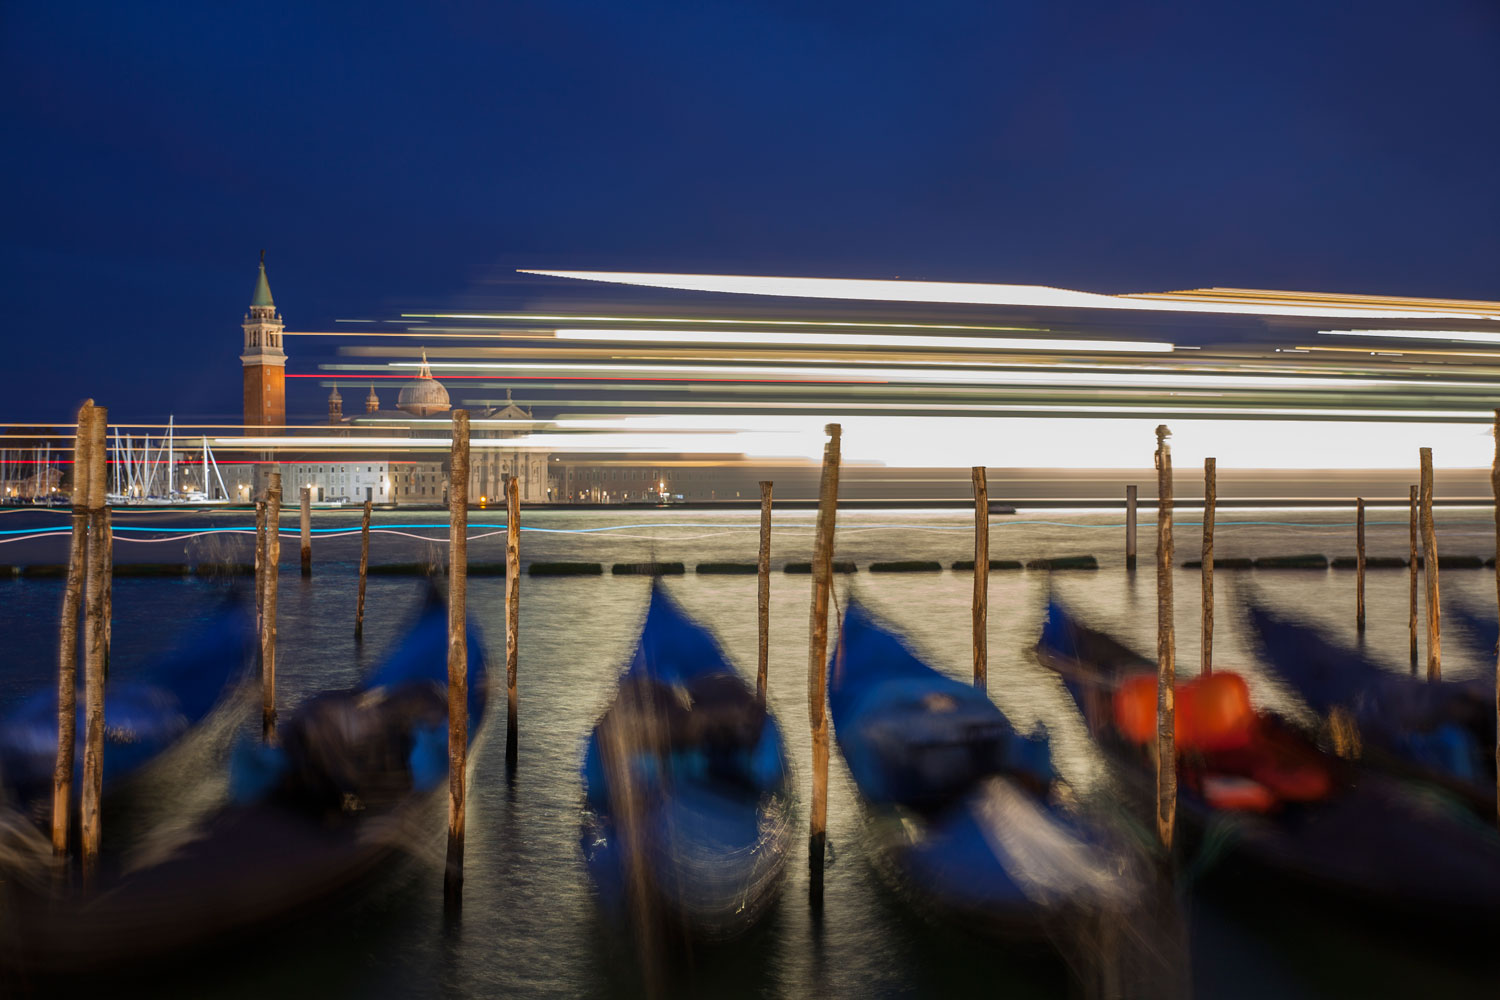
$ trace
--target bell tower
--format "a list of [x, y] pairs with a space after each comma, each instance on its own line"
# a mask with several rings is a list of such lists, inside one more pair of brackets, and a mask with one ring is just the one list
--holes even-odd
[[275, 307], [264, 266], [264, 251], [261, 251], [259, 273], [248, 312], [242, 324], [244, 337], [242, 356], [244, 395], [244, 424], [248, 427], [278, 427], [286, 423], [284, 369], [286, 358], [281, 344], [284, 324]]

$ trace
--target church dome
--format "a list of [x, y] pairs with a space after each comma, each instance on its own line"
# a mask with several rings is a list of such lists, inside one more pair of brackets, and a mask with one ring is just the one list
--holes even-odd
[[446, 389], [432, 377], [424, 352], [422, 362], [417, 378], [405, 385], [399, 392], [397, 403], [399, 409], [416, 416], [428, 416], [446, 414], [451, 409], [449, 395]]

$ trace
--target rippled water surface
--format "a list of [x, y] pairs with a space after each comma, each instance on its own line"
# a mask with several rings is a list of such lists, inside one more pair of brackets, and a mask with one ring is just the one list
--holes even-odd
[[[630, 996], [641, 988], [627, 936], [597, 915], [577, 844], [580, 757], [583, 739], [609, 699], [646, 607], [647, 578], [609, 574], [611, 563], [661, 560], [688, 564], [666, 584], [689, 611], [711, 625], [742, 672], [755, 673], [756, 578], [695, 575], [696, 562], [756, 558], [756, 513], [683, 511], [528, 513], [522, 560], [591, 560], [606, 565], [602, 577], [526, 578], [521, 581], [519, 762], [513, 777], [505, 773], [503, 712], [491, 712], [474, 754], [462, 920], [445, 926], [441, 903], [441, 818], [434, 824], [427, 857], [386, 879], [371, 899], [183, 976], [167, 969], [153, 987], [172, 994], [401, 996]], [[1057, 967], [953, 927], [933, 927], [918, 919], [873, 874], [862, 839], [860, 813], [842, 761], [835, 753], [830, 774], [829, 836], [834, 849], [821, 922], [808, 914], [806, 865], [799, 851], [782, 900], [766, 926], [748, 940], [675, 958], [670, 982], [675, 994], [723, 996], [1060, 995], [1069, 985]], [[1140, 569], [1125, 571], [1120, 514], [1049, 512], [993, 519], [992, 558], [1094, 553], [1104, 568], [1093, 572], [993, 571], [989, 599], [989, 693], [1019, 727], [1046, 726], [1064, 774], [1086, 790], [1102, 780], [1103, 770], [1064, 691], [1031, 657], [1049, 587], [1142, 651], [1155, 650], [1156, 606], [1151, 519], [1142, 519]], [[1371, 946], [1348, 929], [1193, 904], [1190, 971], [1198, 995], [1427, 995], [1480, 990], [1486, 980], [1413, 948]], [[358, 525], [356, 513], [317, 511], [313, 577], [297, 574], [295, 534], [283, 537], [280, 595], [279, 700], [283, 713], [317, 690], [348, 686], [395, 638], [420, 600], [423, 581], [411, 576], [370, 576], [364, 643], [352, 640], [357, 539], [337, 532]], [[970, 674], [970, 573], [878, 574], [866, 570], [875, 559], [972, 559], [972, 516], [959, 510], [841, 513], [836, 557], [856, 561], [861, 571], [836, 578], [838, 593], [855, 592], [906, 633], [937, 667], [959, 678]], [[1368, 586], [1369, 625], [1361, 640], [1355, 636], [1353, 571], [1220, 571], [1215, 663], [1245, 670], [1259, 699], [1295, 714], [1297, 703], [1262, 675], [1235, 612], [1243, 593], [1324, 624], [1396, 670], [1407, 671], [1407, 571], [1371, 571]], [[208, 613], [227, 584], [194, 577], [116, 580], [113, 670], [129, 677], [186, 621]], [[54, 676], [60, 581], [21, 577], [0, 582], [0, 618], [8, 642], [0, 675], [0, 711]], [[249, 545], [247, 512], [118, 514], [120, 534], [119, 561], [248, 561]], [[770, 704], [783, 723], [803, 782], [809, 772], [806, 693], [809, 576], [775, 572], [772, 578]], [[1350, 512], [1221, 511], [1216, 548], [1218, 556], [1353, 553]], [[156, 808], [104, 832], [121, 836], [172, 814], [178, 797], [211, 801], [222, 742], [171, 757], [147, 780]], [[378, 512], [371, 562], [442, 561], [443, 514]], [[503, 579], [475, 576], [469, 583], [470, 613], [484, 631], [489, 665], [504, 679]], [[1192, 673], [1199, 656], [1199, 572], [1175, 570], [1178, 670]], [[1437, 527], [1444, 553], [1492, 553], [1493, 529], [1487, 510], [1442, 510]], [[813, 513], [788, 512], [776, 518], [773, 564], [811, 558]], [[470, 561], [503, 561], [503, 512], [472, 512]], [[1444, 599], [1494, 606], [1493, 571], [1444, 572]], [[0, 561], [21, 565], [63, 561], [65, 539], [9, 536]], [[1370, 552], [1396, 556], [1407, 549], [1406, 512], [1371, 511]], [[1444, 634], [1444, 675], [1463, 677], [1479, 668], [1481, 654], [1456, 633]], [[1177, 519], [1178, 563], [1199, 554], [1199, 518], [1194, 512]], [[0, 527], [17, 532], [66, 523], [61, 515], [0, 516]], [[175, 531], [197, 536], [149, 542]]]

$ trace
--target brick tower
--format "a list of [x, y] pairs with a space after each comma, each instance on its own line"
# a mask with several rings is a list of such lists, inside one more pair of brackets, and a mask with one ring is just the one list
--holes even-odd
[[284, 368], [286, 359], [281, 343], [284, 324], [277, 313], [267, 279], [262, 250], [258, 276], [249, 310], [242, 325], [244, 335], [242, 356], [244, 395], [244, 423], [246, 427], [279, 427], [286, 424]]

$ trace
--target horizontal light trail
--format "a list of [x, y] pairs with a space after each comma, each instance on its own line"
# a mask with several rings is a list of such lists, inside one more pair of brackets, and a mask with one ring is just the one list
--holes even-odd
[[[1317, 344], [1297, 348], [1298, 351], [1317, 352], [1333, 352], [1365, 355], [1384, 358], [1416, 356], [1428, 357], [1434, 356], [1490, 359], [1500, 364], [1500, 352], [1484, 351], [1463, 351], [1415, 346], [1404, 347], [1399, 351], [1373, 350], [1369, 346], [1355, 347], [1346, 347]], [[1494, 373], [1495, 366], [1481, 365], [1468, 365], [1465, 370], [1487, 373]]]
[[1163, 292], [1127, 293], [1127, 297], [1147, 299], [1288, 304], [1315, 304], [1340, 305], [1367, 309], [1381, 308], [1437, 310], [1446, 313], [1495, 311], [1500, 304], [1492, 300], [1429, 298], [1348, 293], [1311, 292], [1223, 287]]
[[1463, 312], [1374, 306], [1358, 308], [1330, 306], [1315, 302], [1282, 304], [1277, 301], [1228, 301], [1205, 298], [1148, 298], [1100, 294], [1046, 286], [825, 278], [627, 272], [522, 270], [518, 273], [600, 282], [691, 291], [821, 299], [1105, 310], [1344, 318], [1361, 317], [1431, 319], [1459, 317], [1480, 320], [1500, 320], [1500, 311]]
[[1500, 331], [1441, 331], [1382, 329], [1359, 330], [1319, 330], [1318, 334], [1327, 336], [1356, 337], [1413, 340], [1427, 340], [1500, 344]]
[[[1230, 375], [1187, 372], [1132, 373], [1062, 372], [1051, 370], [976, 369], [916, 370], [901, 368], [876, 368], [701, 365], [587, 364], [559, 365], [552, 363], [448, 361], [432, 361], [430, 368], [443, 371], [483, 369], [497, 376], [504, 371], [545, 372], [633, 372], [639, 378], [667, 372], [673, 375], [738, 376], [754, 373], [786, 379], [805, 379], [815, 375], [837, 381], [878, 380], [888, 382], [936, 383], [950, 382], [993, 385], [1032, 384], [1170, 388], [1360, 388], [1387, 386], [1418, 386], [1426, 388], [1481, 388], [1483, 384], [1422, 379], [1351, 378], [1340, 376]], [[390, 367], [421, 368], [422, 362], [390, 361]]]
[[705, 330], [617, 330], [561, 328], [554, 332], [559, 340], [689, 344], [723, 344], [744, 345], [939, 349], [952, 348], [973, 350], [1126, 353], [1170, 353], [1174, 346], [1168, 342], [1108, 340], [1027, 338], [994, 338], [921, 335], [800, 333], [762, 331], [725, 333]]
[[[1157, 405], [1137, 405], [1103, 402], [1091, 404], [1055, 404], [1018, 402], [970, 403], [941, 402], [927, 403], [906, 402], [698, 401], [667, 402], [632, 400], [608, 401], [550, 401], [553, 407], [599, 408], [718, 409], [803, 409], [830, 412], [853, 411], [929, 411], [936, 415], [957, 412], [978, 413], [1016, 411], [1054, 413], [1060, 416], [1094, 416], [1104, 414], [1136, 414], [1169, 413], [1175, 416], [1306, 417], [1434, 420], [1446, 422], [1491, 422], [1493, 406], [1478, 403], [1473, 410], [1352, 409], [1347, 407], [1303, 408], [1235, 406], [1210, 407], [1166, 401]], [[573, 417], [564, 414], [551, 422], [560, 427], [572, 426]], [[473, 421], [476, 426], [483, 424], [500, 425], [506, 421]], [[481, 401], [498, 406], [502, 401]]]
[[[525, 365], [521, 364], [507, 365], [495, 363], [432, 362], [430, 367], [440, 369], [458, 366], [493, 368], [498, 366], [550, 373], [547, 378], [557, 380], [608, 382], [641, 381], [641, 376], [571, 374], [570, 369], [578, 366], [561, 367], [554, 364]], [[784, 378], [725, 378], [653, 376], [651, 380], [674, 382], [804, 383], [813, 384], [830, 384], [857, 383], [878, 384], [879, 380], [866, 377]], [[445, 373], [443, 379], [532, 378], [536, 376], [508, 376], [495, 372], [482, 375]], [[360, 375], [349, 380], [356, 383], [365, 378], [391, 378], [410, 379], [409, 375], [376, 375]], [[331, 364], [323, 366], [326, 370], [361, 370], [368, 366]], [[631, 366], [598, 365], [589, 367], [606, 370], [636, 370]], [[328, 378], [320, 374], [289, 374], [286, 378]], [[391, 362], [390, 366], [419, 368], [421, 363]]]
[[1047, 332], [1047, 327], [961, 324], [899, 323], [873, 321], [841, 321], [798, 319], [762, 319], [679, 317], [641, 317], [541, 314], [420, 313], [402, 313], [403, 318], [431, 318], [478, 321], [517, 321], [559, 323], [608, 322], [664, 324], [794, 326], [843, 327], [848, 328]]

